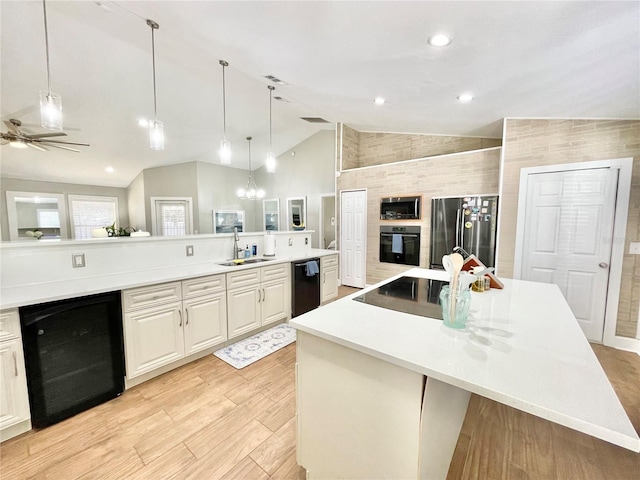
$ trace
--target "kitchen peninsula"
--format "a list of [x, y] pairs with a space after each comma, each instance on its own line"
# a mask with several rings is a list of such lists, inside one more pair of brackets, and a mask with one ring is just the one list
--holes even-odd
[[[561, 293], [555, 285], [505, 279], [505, 289], [472, 294], [471, 310], [466, 329], [459, 331], [446, 328], [440, 320], [402, 312], [354, 301], [362, 291], [290, 321], [298, 330], [297, 355], [297, 462], [308, 470], [308, 478], [445, 478], [465, 415], [470, 394], [474, 393], [631, 450], [640, 452], [640, 440]], [[364, 290], [365, 294], [402, 276], [446, 280], [445, 272], [420, 269], [412, 269]]]

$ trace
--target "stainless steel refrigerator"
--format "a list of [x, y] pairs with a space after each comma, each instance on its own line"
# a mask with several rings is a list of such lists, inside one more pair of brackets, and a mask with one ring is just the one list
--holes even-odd
[[431, 204], [430, 264], [430, 268], [443, 269], [442, 260], [443, 255], [452, 253], [453, 249], [458, 246], [468, 253], [473, 254], [484, 264], [489, 267], [495, 267], [495, 252], [498, 199], [497, 195], [481, 195], [481, 196], [447, 197], [433, 198]]

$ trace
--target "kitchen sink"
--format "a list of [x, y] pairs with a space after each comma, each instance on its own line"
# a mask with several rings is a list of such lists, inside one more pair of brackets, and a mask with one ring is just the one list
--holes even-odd
[[239, 259], [243, 261], [238, 263], [237, 264], [234, 260], [221, 263], [218, 265], [225, 266], [240, 266], [249, 264], [253, 264], [263, 262], [274, 260], [275, 259], [257, 258], [252, 258], [248, 259]]

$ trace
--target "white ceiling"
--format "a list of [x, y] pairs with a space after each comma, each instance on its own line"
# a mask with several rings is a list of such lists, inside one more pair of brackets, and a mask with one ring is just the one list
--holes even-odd
[[[143, 1], [47, 1], [53, 91], [62, 95], [65, 128], [71, 140], [91, 143], [78, 154], [52, 149], [48, 152], [0, 147], [2, 175], [8, 177], [125, 187], [144, 168], [195, 160], [218, 163], [217, 152], [222, 135], [222, 68], [217, 61], [227, 59], [227, 132], [233, 148], [233, 167], [248, 168], [247, 135], [252, 135], [252, 168], [261, 166], [268, 149], [269, 97], [265, 75], [273, 75], [289, 83], [273, 92], [287, 101], [273, 101], [273, 144], [276, 155], [287, 151], [323, 127], [331, 129], [339, 121], [361, 130], [500, 137], [503, 117], [579, 117], [640, 118], [640, 2], [521, 1], [509, 2], [348, 2], [326, 1], [285, 2]], [[30, 133], [39, 132], [38, 94], [47, 88], [42, 1], [1, 1], [0, 6], [1, 26], [1, 118], [20, 118]], [[138, 118], [153, 116], [150, 28], [145, 23], [147, 17], [159, 23], [156, 42], [158, 118], [165, 123], [166, 150], [150, 151], [147, 132], [136, 124]], [[428, 47], [426, 37], [444, 31], [454, 38], [449, 48]], [[465, 91], [472, 91], [477, 99], [463, 106], [455, 97]], [[333, 123], [320, 126], [301, 121], [299, 117], [321, 117]], [[381, 94], [388, 102], [376, 107], [372, 99]], [[113, 174], [104, 173], [107, 166], [116, 168]]]

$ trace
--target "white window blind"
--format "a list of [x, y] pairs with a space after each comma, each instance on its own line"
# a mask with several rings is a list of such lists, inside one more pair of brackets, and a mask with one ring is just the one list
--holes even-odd
[[58, 210], [50, 209], [37, 209], [37, 224], [39, 228], [60, 228], [60, 223], [59, 214]]
[[73, 237], [79, 239], [92, 238], [92, 230], [96, 228], [101, 228], [112, 225], [114, 222], [118, 225], [118, 208], [117, 197], [103, 197], [81, 196], [69, 195], [69, 199]]
[[191, 206], [190, 201], [174, 199], [170, 200], [165, 200], [155, 199], [155, 235], [172, 236], [190, 234], [191, 232], [190, 220], [191, 212]]

